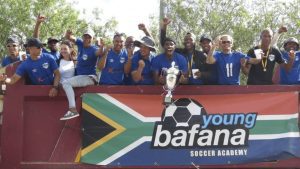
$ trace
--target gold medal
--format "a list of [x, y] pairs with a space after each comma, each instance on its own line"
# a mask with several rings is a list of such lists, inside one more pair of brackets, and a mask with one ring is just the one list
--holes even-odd
[[266, 68], [264, 68], [263, 71], [266, 72]]

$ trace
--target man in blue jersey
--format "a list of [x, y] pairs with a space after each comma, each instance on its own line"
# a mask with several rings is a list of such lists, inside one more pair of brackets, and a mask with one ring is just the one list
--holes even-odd
[[97, 47], [92, 43], [93, 41], [94, 35], [95, 35], [93, 30], [89, 28], [83, 33], [82, 39], [74, 37], [72, 31], [68, 30], [66, 33], [65, 37], [77, 45], [78, 51], [76, 70], [76, 75], [66, 80], [62, 83], [63, 88], [67, 96], [69, 104], [69, 109], [67, 112], [60, 120], [66, 120], [79, 116], [79, 114], [76, 108], [75, 97], [74, 91], [73, 87], [83, 87], [97, 84], [96, 67], [97, 60], [99, 55], [102, 53], [102, 49]]
[[289, 38], [284, 41], [284, 50], [283, 52], [282, 50], [283, 58], [289, 61], [291, 58], [295, 58], [293, 64], [292, 68], [288, 71], [287, 71], [282, 67], [280, 67], [280, 84], [290, 85], [295, 84], [300, 84], [300, 58], [299, 43], [297, 39], [293, 37]]
[[20, 56], [19, 49], [20, 51], [20, 46], [18, 38], [14, 36], [11, 36], [7, 39], [6, 43], [6, 47], [8, 52], [8, 55], [4, 57], [4, 59], [2, 61], [2, 67], [4, 67], [10, 64], [21, 60], [20, 58], [23, 56]]
[[134, 48], [128, 48], [127, 51], [124, 47], [125, 38], [123, 34], [117, 33], [116, 33], [113, 38], [113, 47], [106, 47], [105, 51], [100, 58], [99, 62], [98, 63], [98, 67], [101, 71], [101, 75], [100, 79], [99, 84], [110, 85], [123, 85], [124, 75], [130, 73], [131, 66], [133, 53]]
[[[248, 62], [255, 63], [259, 61], [257, 59], [253, 59], [247, 58], [245, 54], [238, 52], [236, 52], [232, 51], [233, 42], [233, 38], [229, 35], [222, 35], [221, 34], [220, 39], [217, 39], [208, 55], [207, 62], [208, 64], [212, 64], [216, 63], [217, 65], [218, 77], [218, 83], [221, 85], [239, 85], [240, 83], [240, 70], [242, 70], [244, 74], [245, 72], [245, 63], [246, 59]], [[214, 52], [214, 51], [218, 44], [219, 45], [221, 50], [220, 52]]]
[[[60, 55], [58, 48], [58, 44], [59, 40], [57, 38], [53, 37], [49, 37], [47, 41], [47, 44], [50, 51], [49, 51], [44, 48], [43, 48], [42, 52], [45, 53], [51, 54], [55, 60], [56, 62], [59, 58], [59, 54]], [[42, 15], [39, 14], [37, 17], [36, 23], [33, 36], [36, 38], [39, 38], [40, 30], [41, 23], [45, 22], [46, 18], [47, 20], [46, 16]]]
[[180, 72], [179, 83], [182, 84], [187, 84], [188, 82], [188, 66], [187, 61], [184, 56], [181, 55], [175, 52], [176, 44], [176, 43], [173, 39], [166, 37], [163, 44], [164, 52], [164, 53], [158, 55], [153, 59], [151, 64], [152, 68], [151, 68], [154, 74], [154, 79], [156, 84], [160, 84], [165, 85], [166, 81], [165, 80], [165, 74], [167, 69], [171, 67], [171, 63], [174, 61], [175, 62], [175, 66], [177, 66], [181, 73]]
[[134, 41], [134, 45], [140, 48], [140, 50], [136, 52], [135, 53], [132, 60], [132, 64], [131, 73], [134, 83], [134, 84], [145, 85], [153, 85], [154, 83], [153, 73], [151, 69], [151, 62], [154, 57], [155, 57], [153, 53], [151, 53], [156, 51], [155, 46], [155, 44], [152, 38], [148, 36], [146, 36], [139, 40]]
[[27, 46], [29, 49], [30, 57], [20, 64], [17, 69], [15, 74], [10, 78], [9, 77], [8, 79], [6, 75], [1, 75], [0, 77], [0, 81], [4, 81], [9, 84], [13, 84], [26, 75], [27, 75], [32, 85], [53, 85], [53, 86], [49, 92], [49, 96], [52, 97], [56, 96], [58, 91], [58, 87], [60, 79], [60, 75], [57, 64], [56, 63], [52, 57], [49, 54], [41, 53], [43, 44], [38, 40], [40, 39], [32, 38], [27, 40]]
[[272, 78], [273, 76], [274, 71], [275, 63], [277, 63], [287, 71], [289, 71], [291, 68], [295, 58], [293, 57], [292, 57], [287, 61], [283, 58], [281, 53], [277, 48], [272, 46], [271, 42], [273, 37], [273, 31], [269, 28], [267, 28], [262, 31], [260, 36], [261, 40], [261, 41], [260, 45], [254, 47], [249, 50], [247, 55], [252, 58], [258, 58], [254, 51], [261, 50], [260, 54], [262, 54], [258, 57], [262, 58], [259, 64], [248, 64], [247, 69], [249, 69], [249, 72], [247, 84], [250, 85], [269, 85], [273, 84]]

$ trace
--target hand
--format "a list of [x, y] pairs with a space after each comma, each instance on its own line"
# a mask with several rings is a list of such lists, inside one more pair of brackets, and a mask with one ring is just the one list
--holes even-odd
[[57, 89], [53, 87], [53, 88], [50, 89], [49, 93], [49, 97], [54, 97], [58, 95], [58, 89]]
[[144, 23], [140, 23], [139, 25], [138, 23], [138, 29], [143, 31], [146, 30], [146, 27]]
[[212, 48], [216, 49], [220, 47], [219, 46], [221, 42], [220, 36], [218, 36], [213, 40], [212, 44]]
[[100, 56], [107, 56], [108, 52], [114, 47], [110, 45], [106, 46], [103, 46], [104, 50], [102, 55]]
[[5, 80], [7, 77], [7, 75], [3, 74], [0, 75], [0, 80], [1, 82], [5, 81]]
[[202, 75], [200, 71], [198, 71], [194, 73], [196, 77], [196, 79], [199, 79], [201, 76]]
[[133, 55], [134, 49], [134, 47], [131, 47], [126, 49], [127, 50], [128, 58], [131, 59]]
[[73, 33], [72, 31], [68, 29], [65, 34], [66, 37], [70, 37]]
[[139, 66], [139, 68], [143, 69], [145, 66], [145, 62], [143, 60], [139, 60], [138, 64]]
[[279, 35], [280, 34], [284, 32], [287, 32], [287, 27], [285, 26], [281, 26], [278, 30]]
[[290, 50], [289, 54], [289, 58], [294, 59], [295, 59], [295, 51], [294, 50]]
[[183, 84], [184, 82], [185, 84], [186, 79], [184, 75], [182, 74], [179, 79], [179, 83]]
[[169, 25], [171, 23], [171, 19], [167, 18], [163, 18], [162, 24], [165, 26]]
[[162, 75], [160, 75], [158, 80], [159, 80], [160, 85], [161, 84], [165, 84], [165, 77]]
[[37, 23], [41, 23], [46, 21], [47, 17], [46, 19], [46, 16], [42, 15], [39, 14], [37, 17]]

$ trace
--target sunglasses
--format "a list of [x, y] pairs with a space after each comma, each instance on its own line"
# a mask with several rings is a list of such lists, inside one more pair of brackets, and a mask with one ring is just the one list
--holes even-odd
[[226, 44], [227, 43], [231, 44], [231, 41], [222, 41], [222, 44]]
[[6, 47], [8, 48], [13, 47], [17, 47], [17, 45], [7, 45]]

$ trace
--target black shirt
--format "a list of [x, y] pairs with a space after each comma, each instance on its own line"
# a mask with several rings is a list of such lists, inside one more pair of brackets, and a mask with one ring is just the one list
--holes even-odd
[[[252, 64], [249, 72], [247, 84], [250, 85], [269, 85], [273, 84], [272, 80], [274, 68], [276, 62], [279, 64], [284, 63], [285, 61], [282, 57], [282, 55], [280, 51], [277, 48], [271, 47], [269, 53], [269, 55], [267, 56], [267, 60], [263, 59], [260, 63], [256, 64]], [[256, 58], [255, 54], [254, 53], [254, 49], [259, 49], [259, 47], [257, 46], [249, 50], [247, 55], [252, 58]], [[265, 65], [266, 63], [265, 70], [267, 71], [264, 71], [264, 68], [262, 62], [264, 61]], [[265, 55], [266, 54], [267, 54], [267, 51], [263, 51]]]

